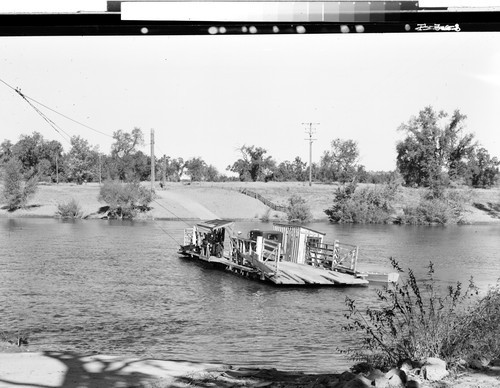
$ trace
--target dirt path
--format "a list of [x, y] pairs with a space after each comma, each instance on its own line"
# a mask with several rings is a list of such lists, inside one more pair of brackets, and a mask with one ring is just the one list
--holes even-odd
[[206, 220], [219, 218], [219, 216], [205, 207], [197, 201], [184, 194], [181, 192], [173, 190], [157, 191], [158, 197], [153, 205], [154, 209], [154, 218], [179, 218], [190, 219], [197, 218]]

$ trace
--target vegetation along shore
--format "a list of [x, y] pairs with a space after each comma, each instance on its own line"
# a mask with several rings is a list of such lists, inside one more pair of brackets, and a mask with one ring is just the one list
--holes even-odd
[[[334, 206], [335, 195], [341, 186], [337, 184], [314, 184], [310, 187], [304, 182], [196, 182], [189, 183], [169, 182], [162, 188], [157, 184], [155, 199], [149, 202], [149, 210], [140, 213], [136, 216], [143, 219], [196, 219], [227, 218], [237, 220], [288, 220], [286, 209], [289, 205], [289, 198], [295, 195], [303, 199], [310, 213], [309, 221], [328, 221], [329, 217], [324, 211]], [[109, 205], [98, 198], [101, 187], [97, 182], [79, 185], [67, 183], [62, 184], [39, 184], [36, 192], [23, 208], [11, 211], [4, 204], [0, 210], [0, 217], [58, 217], [60, 207], [73, 201], [77, 210], [74, 216], [78, 218], [103, 218], [107, 212], [99, 210]], [[464, 189], [456, 189], [464, 198], [461, 223], [489, 223], [500, 222], [500, 189]], [[394, 199], [391, 211], [386, 222], [392, 222], [402, 215], [404, 209], [419, 203], [425, 193], [425, 189], [400, 187], [398, 197]], [[274, 210], [261, 201], [248, 194], [249, 192], [258, 194], [283, 210]], [[359, 184], [359, 188], [366, 190], [384, 190], [383, 185], [369, 184]], [[143, 188], [148, 189], [150, 184], [144, 183]]]
[[[498, 190], [500, 161], [474, 139], [474, 135], [465, 131], [466, 116], [457, 109], [451, 115], [428, 106], [397, 128], [405, 137], [396, 144], [396, 169], [392, 171], [369, 171], [359, 161], [360, 152], [357, 142], [351, 139], [332, 139], [329, 150], [323, 153], [318, 163], [304, 163], [300, 157], [278, 163], [262, 146], [242, 145], [239, 149], [241, 156], [227, 166], [228, 176], [198, 157], [185, 160], [181, 157], [147, 155], [138, 149], [144, 144], [144, 135], [139, 127], [130, 131], [118, 130], [113, 133], [113, 142], [110, 154], [104, 154], [80, 136], [71, 137], [69, 152], [64, 152], [62, 144], [55, 140], [48, 141], [38, 132], [22, 136], [14, 143], [6, 138], [0, 145], [0, 166], [2, 185], [2, 214], [16, 216], [30, 215], [35, 216], [88, 217], [101, 216], [127, 218], [143, 217], [166, 218], [210, 218], [214, 216], [237, 219], [258, 219], [267, 220], [284, 218], [293, 221], [328, 220], [332, 222], [347, 223], [447, 224], [494, 221], [498, 219], [500, 198]], [[147, 190], [147, 186], [139, 182], [153, 181], [154, 190]], [[243, 194], [255, 201], [243, 199]]]

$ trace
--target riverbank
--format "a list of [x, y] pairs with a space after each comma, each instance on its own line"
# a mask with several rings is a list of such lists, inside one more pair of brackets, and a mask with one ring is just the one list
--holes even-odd
[[[280, 371], [273, 369], [236, 368], [229, 365], [166, 360], [144, 359], [132, 357], [97, 355], [81, 355], [63, 352], [18, 352], [16, 353], [0, 353], [0, 387], [8, 388], [19, 387], [60, 387], [99, 388], [122, 387], [149, 388], [197, 388], [218, 387], [222, 388], [237, 387], [302, 388], [311, 387], [320, 388], [335, 387], [339, 388], [370, 387], [370, 381], [361, 374], [356, 375], [347, 371], [340, 374], [314, 374]], [[486, 370], [465, 370], [461, 373], [437, 382], [422, 381], [410, 379], [414, 383], [408, 383], [406, 387], [437, 388], [451, 387], [460, 388], [491, 388], [498, 387], [500, 383], [500, 367], [491, 367]]]
[[[169, 182], [164, 189], [156, 187], [157, 198], [151, 205], [152, 209], [140, 217], [159, 219], [202, 219], [225, 218], [236, 220], [286, 220], [286, 213], [273, 210], [255, 198], [243, 194], [238, 190], [245, 189], [257, 193], [277, 205], [286, 206], [288, 198], [293, 194], [297, 194], [304, 198], [310, 207], [314, 221], [329, 221], [324, 211], [331, 206], [336, 185], [314, 184], [310, 187], [306, 182], [226, 182], [220, 183], [204, 182], [187, 184]], [[80, 205], [84, 218], [100, 218], [99, 208], [106, 204], [98, 202], [99, 185], [94, 183], [81, 185], [65, 184], [40, 185], [36, 194], [30, 201], [26, 208], [10, 212], [4, 206], [0, 206], [0, 217], [55, 217], [58, 205], [66, 203], [73, 199]], [[492, 189], [471, 189], [469, 193], [471, 199], [466, 208], [465, 222], [470, 223], [500, 223], [500, 188]], [[419, 199], [422, 189], [403, 188], [396, 208], [401, 209], [405, 206], [413, 204]]]

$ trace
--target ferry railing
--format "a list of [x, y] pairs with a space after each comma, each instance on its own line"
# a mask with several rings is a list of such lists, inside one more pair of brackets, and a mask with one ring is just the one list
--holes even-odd
[[231, 255], [230, 255], [233, 260], [239, 264], [243, 264], [243, 259], [242, 255], [250, 255], [256, 252], [256, 242], [252, 240], [240, 237], [230, 237], [230, 249]]
[[263, 245], [261, 261], [266, 262], [274, 262], [276, 267], [276, 271], [278, 271], [279, 262], [281, 251], [281, 245], [279, 242], [271, 240], [263, 239]]
[[183, 245], [189, 245], [192, 243], [193, 233], [193, 228], [185, 228], [184, 230], [184, 234]]
[[308, 243], [306, 249], [306, 263], [313, 266], [327, 269], [351, 272], [355, 272], [356, 270], [358, 253], [358, 247], [354, 245], [342, 243], [335, 241], [334, 244], [320, 243]]

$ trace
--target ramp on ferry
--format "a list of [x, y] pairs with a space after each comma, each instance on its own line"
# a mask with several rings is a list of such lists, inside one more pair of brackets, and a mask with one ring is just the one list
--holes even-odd
[[[366, 279], [348, 274], [330, 270], [316, 268], [306, 264], [300, 264], [280, 261], [278, 265], [278, 270], [273, 276], [269, 276], [269, 280], [276, 284], [283, 285], [325, 285], [340, 286], [344, 285], [349, 286], [364, 286], [368, 285], [368, 281]], [[275, 271], [275, 263], [265, 263]]]

